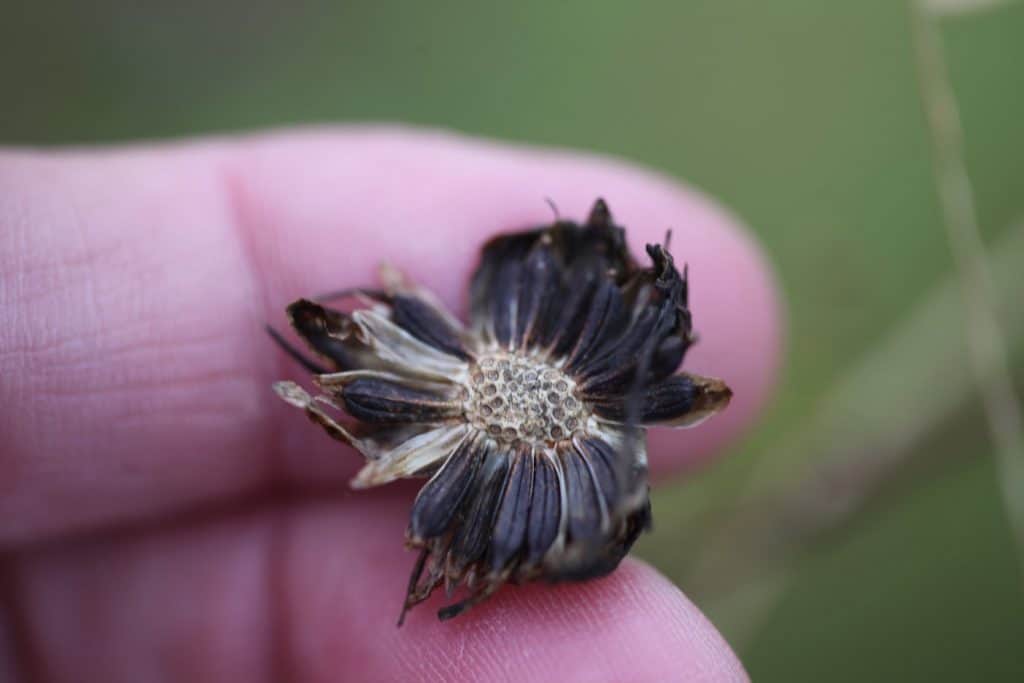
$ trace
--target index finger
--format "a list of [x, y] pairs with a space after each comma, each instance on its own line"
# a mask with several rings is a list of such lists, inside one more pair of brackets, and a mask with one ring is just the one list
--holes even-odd
[[651, 466], [662, 473], [709, 454], [752, 418], [773, 380], [779, 337], [775, 294], [767, 268], [750, 240], [725, 213], [705, 199], [649, 172], [585, 155], [525, 149], [387, 128], [337, 132], [326, 131], [104, 152], [6, 153], [0, 156], [0, 224], [0, 306], [8, 320], [0, 329], [2, 381], [0, 539], [12, 541], [172, 513], [188, 507], [255, 493], [279, 483], [342, 482], [352, 474], [359, 460], [304, 425], [269, 392], [269, 383], [297, 372], [267, 341], [261, 327], [297, 297], [372, 281], [379, 261], [389, 259], [458, 310], [480, 243], [494, 233], [548, 222], [552, 217], [543, 197], [552, 197], [565, 217], [580, 217], [598, 194], [607, 198], [635, 249], [673, 229], [676, 258], [691, 264], [692, 308], [702, 341], [689, 356], [687, 367], [727, 378], [737, 395], [730, 409], [703, 429], [656, 437]]

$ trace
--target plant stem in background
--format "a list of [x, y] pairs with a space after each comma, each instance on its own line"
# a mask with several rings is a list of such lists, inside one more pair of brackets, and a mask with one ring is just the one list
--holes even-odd
[[[740, 650], [751, 640], [789, 585], [792, 566], [804, 550], [860, 513], [878, 491], [900, 477], [926, 437], [955, 419], [976, 400], [977, 392], [964, 362], [965, 331], [952, 327], [959, 316], [960, 302], [956, 280], [951, 277], [936, 286], [885, 338], [876, 344], [826, 392], [819, 406], [799, 430], [763, 456], [766, 462], [797, 452], [806, 468], [763, 484], [760, 476], [753, 477], [739, 498], [727, 508], [702, 516], [707, 538], [692, 570], [682, 582]], [[1019, 273], [1024, 271], [1024, 220], [1009, 227], [991, 248], [997, 301], [1007, 306], [1006, 332], [1014, 352], [1024, 354], [1024, 309], [1011, 304], [1019, 298]]]
[[1024, 590], [1024, 426], [1021, 403], [1014, 389], [1005, 341], [996, 316], [992, 278], [977, 222], [973, 193], [963, 156], [963, 134], [956, 100], [950, 83], [936, 18], [929, 11], [928, 3], [919, 0], [911, 3], [913, 36], [919, 83], [934, 155], [934, 164], [943, 218], [961, 290], [970, 368], [982, 399], [996, 457], [1004, 503], [1014, 539], [1022, 585]]
[[934, 17], [963, 14], [996, 8], [1014, 1], [1015, 0], [924, 0], [924, 10], [929, 16]]
[[[961, 133], [934, 24], [938, 11], [913, 3], [921, 84], [935, 151], [935, 163], [948, 239], [956, 260], [956, 273], [938, 286], [888, 334], [834, 384], [802, 427], [761, 458], [732, 504], [701, 516], [703, 544], [684, 583], [740, 650], [754, 638], [791, 583], [795, 563], [811, 545], [858, 514], [878, 490], [899, 477], [923, 440], [970, 407], [980, 397], [993, 439], [999, 478], [1018, 561], [1024, 579], [1024, 452], [1020, 403], [1012, 384], [1007, 342], [1014, 353], [1024, 351], [1024, 310], [1019, 306], [1020, 273], [1024, 271], [1024, 220], [1009, 226], [987, 254], [980, 237], [961, 150]], [[806, 463], [801, 473], [773, 472], [770, 465], [784, 455], [786, 460]], [[996, 324], [996, 309], [1004, 311], [1004, 331]]]

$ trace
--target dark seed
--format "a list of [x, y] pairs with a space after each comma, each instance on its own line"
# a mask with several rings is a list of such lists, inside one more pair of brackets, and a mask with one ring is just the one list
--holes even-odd
[[[682, 416], [693, 409], [699, 390], [690, 377], [683, 375], [675, 375], [667, 378], [647, 388], [643, 393], [639, 416], [642, 422], [651, 422], [668, 421]], [[626, 397], [620, 396], [604, 396], [593, 394], [594, 410], [603, 417], [619, 421], [627, 419]]]
[[514, 455], [511, 469], [494, 523], [492, 534], [490, 563], [493, 570], [497, 571], [507, 565], [523, 546], [526, 536], [533, 484], [534, 457], [528, 446], [520, 446]]
[[538, 456], [535, 462], [535, 471], [533, 491], [533, 501], [529, 510], [527, 542], [528, 547], [527, 564], [537, 564], [553, 543], [557, 535], [561, 512], [560, 497], [558, 479], [553, 466], [546, 458]]
[[468, 439], [451, 455], [443, 467], [421, 490], [414, 503], [411, 514], [410, 530], [414, 538], [429, 539], [443, 534], [468, 492], [482, 457], [482, 452], [474, 440]]
[[417, 297], [405, 295], [397, 295], [391, 301], [393, 321], [418, 339], [441, 351], [461, 359], [467, 359], [468, 355], [465, 351], [457, 333], [452, 329], [442, 315], [429, 304]]
[[478, 472], [470, 494], [463, 506], [462, 516], [466, 522], [456, 531], [452, 546], [451, 555], [457, 566], [465, 566], [479, 559], [487, 549], [488, 537], [500, 501], [501, 489], [504, 484], [509, 463], [509, 454], [491, 451], [485, 458]]
[[567, 508], [569, 512], [568, 531], [572, 540], [592, 541], [600, 534], [602, 514], [595, 486], [586, 463], [573, 449], [566, 449], [561, 454], [566, 483]]
[[429, 422], [456, 416], [461, 411], [454, 403], [437, 393], [409, 387], [400, 383], [372, 378], [361, 378], [353, 381], [343, 388], [342, 395], [346, 412], [361, 421], [375, 423], [412, 422]]
[[589, 463], [598, 484], [598, 488], [609, 508], [615, 508], [620, 488], [619, 481], [620, 477], [616, 471], [617, 459], [613, 448], [602, 440], [595, 438], [588, 438], [579, 440], [580, 454]]

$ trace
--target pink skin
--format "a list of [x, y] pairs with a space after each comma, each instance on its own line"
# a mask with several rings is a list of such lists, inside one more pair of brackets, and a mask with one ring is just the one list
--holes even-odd
[[413, 557], [401, 545], [411, 489], [402, 485], [352, 494], [344, 486], [360, 459], [329, 439], [271, 394], [272, 380], [303, 377], [303, 371], [273, 347], [261, 329], [264, 321], [284, 325], [283, 306], [298, 297], [374, 281], [377, 262], [387, 258], [462, 314], [469, 271], [482, 240], [496, 232], [544, 223], [553, 217], [543, 198], [552, 197], [563, 217], [580, 219], [598, 194], [605, 197], [636, 251], [673, 228], [672, 253], [691, 266], [693, 315], [702, 341], [687, 358], [688, 370], [725, 378], [736, 392], [728, 411], [695, 430], [653, 433], [652, 468], [658, 477], [702, 463], [750, 424], [774, 384], [780, 345], [779, 307], [770, 271], [752, 240], [713, 201], [658, 176], [618, 162], [572, 153], [509, 147], [432, 132], [368, 128], [343, 131], [318, 131], [102, 151], [0, 152], [0, 545], [8, 551], [1, 567], [0, 677], [18, 670], [45, 680], [154, 680], [161, 671], [183, 680], [631, 680], [746, 680], [742, 668], [720, 635], [678, 590], [642, 562], [627, 560], [615, 575], [585, 584], [510, 588], [451, 623], [436, 622], [437, 597], [414, 611], [401, 631], [393, 627]]

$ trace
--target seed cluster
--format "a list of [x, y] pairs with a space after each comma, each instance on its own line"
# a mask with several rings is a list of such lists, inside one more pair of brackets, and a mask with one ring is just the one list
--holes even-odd
[[519, 356], [483, 356], [471, 370], [469, 390], [465, 405], [466, 415], [473, 424], [496, 439], [509, 443], [521, 441], [535, 445], [546, 445], [566, 439], [585, 422], [586, 412], [581, 401], [575, 396], [575, 384], [566, 374], [547, 364]]

